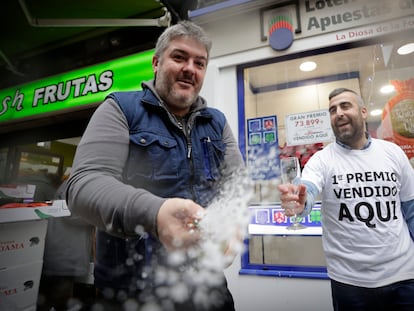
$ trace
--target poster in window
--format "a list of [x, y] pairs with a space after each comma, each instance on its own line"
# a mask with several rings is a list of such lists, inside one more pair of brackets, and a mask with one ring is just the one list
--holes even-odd
[[248, 166], [251, 178], [254, 180], [268, 180], [280, 177], [279, 176], [279, 148], [277, 132], [277, 116], [266, 116], [266, 117], [247, 119], [248, 140], [247, 149], [248, 159]]
[[414, 167], [414, 78], [407, 80], [391, 80], [390, 83], [394, 86], [396, 93], [387, 103], [384, 108], [383, 112], [381, 125], [378, 131], [378, 137], [395, 143], [403, 149], [411, 163], [412, 167]]
[[334, 136], [332, 129], [331, 129], [329, 112], [326, 108], [321, 110], [313, 111], [294, 114], [286, 115], [285, 123], [286, 129], [286, 141], [288, 146], [292, 146], [318, 143], [332, 141]]

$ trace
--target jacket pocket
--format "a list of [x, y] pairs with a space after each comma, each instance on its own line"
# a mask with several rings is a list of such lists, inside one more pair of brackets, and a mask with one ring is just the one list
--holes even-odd
[[128, 162], [126, 169], [126, 175], [129, 180], [133, 179], [138, 176], [153, 179], [153, 180], [177, 178], [178, 174], [178, 148], [176, 140], [170, 137], [161, 136], [150, 132], [140, 132], [130, 136], [130, 146]]
[[203, 152], [203, 159], [204, 175], [206, 180], [213, 181], [217, 180], [221, 175], [220, 173], [221, 165], [224, 159], [225, 145], [221, 140], [215, 140], [205, 136], [202, 140]]

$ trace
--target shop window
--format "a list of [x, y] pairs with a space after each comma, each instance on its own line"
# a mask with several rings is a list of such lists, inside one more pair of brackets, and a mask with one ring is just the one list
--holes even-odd
[[[239, 110], [244, 121], [239, 123], [239, 141], [249, 167], [254, 167], [254, 172], [261, 171], [250, 157], [251, 152], [256, 155], [262, 147], [274, 158], [263, 162], [278, 165], [278, 160], [282, 157], [290, 155], [299, 157], [302, 167], [316, 151], [333, 141], [333, 136], [325, 135], [319, 139], [311, 129], [308, 136], [296, 134], [303, 133], [311, 122], [329, 122], [329, 119], [319, 118], [328, 107], [328, 95], [334, 88], [345, 87], [360, 93], [368, 109], [367, 128], [372, 137], [394, 141], [401, 146], [414, 166], [414, 57], [414, 53], [398, 54], [399, 47], [414, 40], [414, 34], [408, 33], [391, 42], [366, 43], [362, 42], [307, 52], [239, 66], [237, 70], [238, 78]], [[327, 278], [322, 245], [322, 230], [313, 234], [284, 231], [277, 228], [282, 226], [273, 220], [274, 213], [278, 211], [279, 196], [276, 186], [280, 181], [278, 176], [267, 171], [272, 165], [268, 165], [258, 176], [254, 176], [254, 196], [251, 202], [252, 218], [246, 243], [246, 251], [243, 255], [241, 274], [252, 274], [294, 277]], [[262, 134], [256, 136], [249, 122], [258, 120], [263, 123], [267, 118], [275, 118], [275, 150], [271, 150], [269, 143]], [[317, 65], [313, 71], [300, 71], [299, 67], [303, 61], [313, 61]], [[315, 225], [317, 217], [313, 215], [314, 219], [303, 219], [303, 223]], [[321, 131], [328, 134], [330, 129], [316, 126]], [[282, 225], [289, 224], [289, 220], [281, 219]], [[323, 213], [318, 204], [314, 210]], [[294, 125], [294, 135], [289, 128]], [[262, 216], [257, 216], [258, 211], [263, 212]], [[292, 122], [292, 118], [296, 118], [296, 123]]]
[[282, 210], [278, 204], [252, 204], [250, 207], [252, 219], [248, 229], [249, 237], [246, 241], [246, 247], [247, 251], [242, 255], [242, 268], [239, 274], [252, 274], [285, 277], [291, 277], [327, 279], [325, 258], [323, 254], [321, 235], [322, 231], [320, 224], [321, 216], [320, 205], [319, 201], [315, 206], [310, 215], [300, 221], [307, 227], [305, 232], [298, 231], [288, 233], [286, 226], [290, 224], [290, 220], [285, 218]]
[[34, 199], [37, 201], [51, 200], [54, 196], [56, 190], [65, 178], [69, 175], [79, 137], [43, 142], [38, 142], [34, 144], [22, 145], [0, 148], [0, 184], [22, 184], [35, 185], [36, 189]]

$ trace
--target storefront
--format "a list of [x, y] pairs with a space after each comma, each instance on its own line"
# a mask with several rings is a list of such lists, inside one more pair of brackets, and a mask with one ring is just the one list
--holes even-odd
[[[190, 12], [190, 19], [203, 26], [213, 39], [211, 59], [202, 93], [210, 105], [224, 111], [239, 142], [240, 149], [250, 165], [249, 153], [254, 147], [275, 148], [278, 160], [282, 154], [293, 154], [301, 158], [303, 164], [318, 149], [332, 140], [326, 117], [328, 92], [337, 87], [347, 87], [361, 93], [371, 114], [367, 121], [368, 129], [374, 137], [391, 140], [401, 145], [412, 162], [414, 158], [414, 75], [414, 52], [414, 3], [408, 0], [388, 1], [321, 1], [317, 0], [295, 1], [241, 1], [221, 1]], [[27, 84], [0, 91], [0, 183], [8, 183], [30, 172], [47, 170], [59, 180], [70, 170], [76, 146], [90, 116], [105, 96], [111, 91], [139, 89], [139, 82], [152, 77], [151, 62], [152, 52], [143, 53]], [[237, 310], [302, 310], [331, 310], [330, 285], [327, 279], [319, 229], [317, 208], [305, 224], [317, 228], [309, 234], [286, 234], [278, 232], [278, 226], [287, 224], [287, 220], [278, 218], [278, 191], [273, 191], [277, 176], [272, 176], [264, 169], [264, 175], [255, 177], [254, 196], [251, 203], [252, 213], [257, 221], [249, 226], [249, 237], [246, 242], [246, 250], [226, 272], [236, 303]], [[316, 67], [313, 71], [300, 71], [299, 66], [305, 61], [312, 61]], [[389, 93], [380, 93], [380, 88], [390, 84]], [[399, 50], [403, 45], [411, 51]], [[269, 129], [264, 125], [270, 120]]]
[[10, 182], [30, 172], [34, 174], [41, 170], [45, 170], [59, 180], [70, 170], [77, 142], [82, 134], [92, 113], [109, 92], [137, 89], [141, 88], [140, 82], [152, 78], [152, 69], [151, 62], [153, 51], [146, 51], [115, 60], [40, 80], [0, 91], [0, 96], [2, 103], [0, 114], [0, 152], [1, 158], [0, 173], [1, 183]]
[[[327, 278], [320, 234], [317, 229], [320, 224], [320, 210], [316, 207], [310, 217], [301, 221], [312, 230], [296, 235], [282, 229], [290, 222], [283, 218], [278, 207], [278, 193], [274, 189], [279, 179], [269, 169], [283, 156], [294, 155], [300, 158], [302, 166], [319, 148], [333, 141], [327, 111], [329, 92], [338, 87], [346, 87], [361, 93], [370, 113], [366, 124], [372, 136], [393, 141], [400, 145], [412, 162], [414, 158], [413, 103], [414, 29], [414, 4], [410, 1], [308, 1], [259, 1], [225, 1], [190, 13], [191, 18], [205, 28], [214, 37], [210, 72], [203, 93], [209, 103], [225, 112], [229, 119], [234, 132], [238, 134], [240, 148], [248, 163], [255, 179], [255, 194], [250, 205], [253, 212], [246, 252], [228, 270], [229, 284], [234, 294], [238, 310], [251, 310], [260, 306], [260, 310], [332, 310], [329, 282]], [[249, 154], [256, 154], [257, 146], [272, 156], [264, 161], [268, 165], [261, 171]], [[300, 69], [303, 62], [313, 62], [314, 70]], [[266, 128], [269, 119], [274, 126]], [[296, 299], [293, 293], [299, 293], [300, 299]]]
[[[91, 115], [109, 92], [141, 88], [140, 82], [152, 78], [152, 69], [151, 60], [154, 52], [150, 50], [86, 68], [62, 74], [0, 91], [1, 104], [0, 113], [0, 197], [1, 201], [0, 218], [1, 243], [0, 262], [1, 281], [0, 288], [0, 306], [9, 310], [35, 310], [42, 271], [47, 267], [49, 273], [75, 273], [75, 269], [68, 268], [67, 262], [77, 262], [77, 271], [75, 277], [74, 296], [86, 303], [94, 298], [93, 276], [94, 240], [94, 228], [76, 217], [69, 218], [70, 213], [64, 200], [56, 200], [59, 193], [62, 195], [60, 186], [70, 173], [77, 145]], [[59, 265], [54, 264], [65, 256], [65, 250], [73, 253], [65, 264]], [[28, 245], [29, 240], [36, 239], [36, 243]], [[58, 209], [58, 202], [64, 207]], [[82, 269], [87, 271], [80, 276]]]

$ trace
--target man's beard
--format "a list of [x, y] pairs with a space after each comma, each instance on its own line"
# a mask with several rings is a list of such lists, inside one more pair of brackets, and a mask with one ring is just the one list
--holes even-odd
[[352, 145], [352, 143], [361, 138], [364, 134], [365, 133], [364, 128], [362, 121], [357, 121], [362, 124], [357, 124], [356, 128], [351, 122], [351, 126], [352, 125], [350, 129], [345, 131], [341, 131], [337, 128], [334, 128], [334, 133], [337, 139], [338, 140], [343, 143], [347, 145]]
[[170, 98], [173, 99], [169, 104], [173, 104], [175, 107], [184, 108], [190, 107], [194, 102], [196, 100], [196, 96], [194, 94], [190, 95], [183, 95], [173, 89], [171, 89], [170, 92]]
[[190, 107], [195, 101], [199, 94], [195, 92], [195, 89], [192, 93], [184, 95], [178, 90], [174, 89], [174, 82], [168, 81], [168, 79], [157, 79], [155, 84], [159, 87], [156, 88], [158, 93], [162, 99], [167, 105], [175, 108], [176, 109], [184, 109]]

